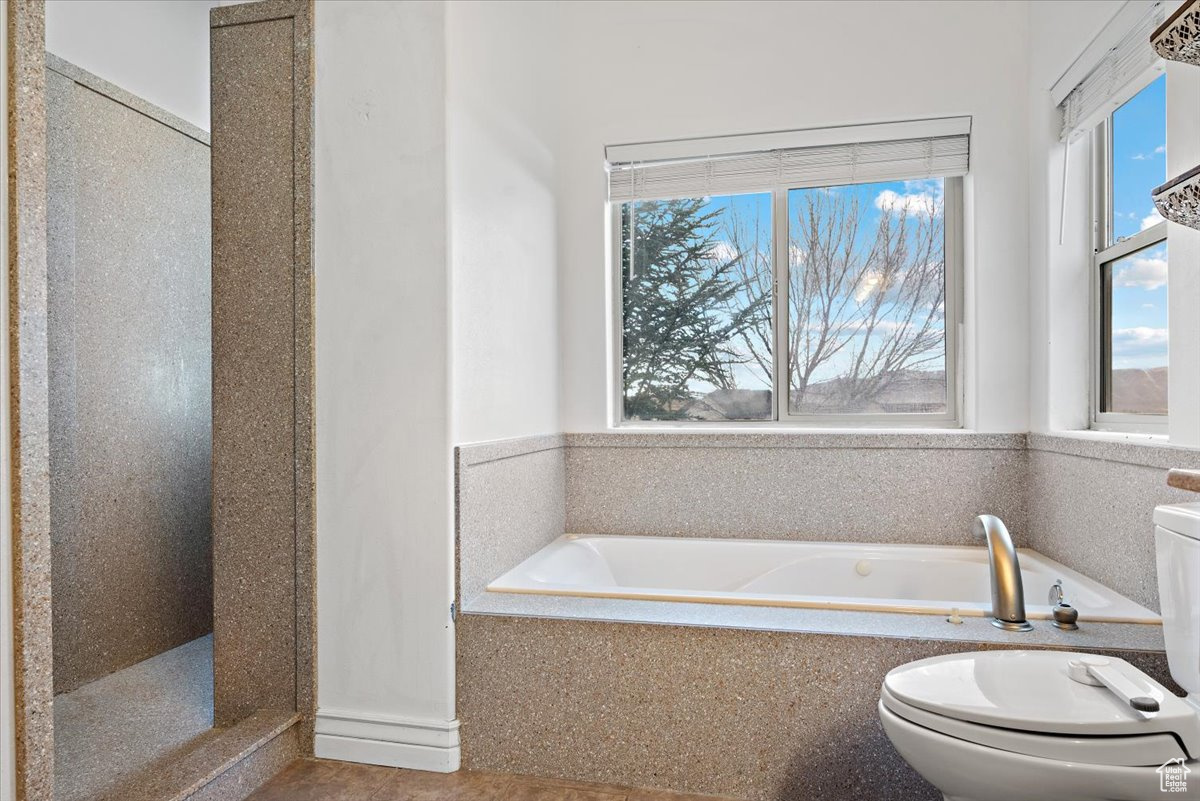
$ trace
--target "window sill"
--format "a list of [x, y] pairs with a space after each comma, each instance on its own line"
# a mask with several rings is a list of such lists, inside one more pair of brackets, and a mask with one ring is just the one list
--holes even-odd
[[1168, 434], [1159, 433], [1095, 429], [1074, 430], [1052, 431], [1048, 435], [1097, 442], [1111, 442], [1159, 446], [1170, 445]]
[[571, 446], [616, 448], [743, 448], [814, 449], [977, 449], [1025, 450], [1027, 436], [1023, 433], [983, 433], [961, 429], [830, 429], [765, 427], [753, 428], [663, 428], [625, 427], [596, 433], [572, 433], [566, 435], [566, 445]]
[[871, 435], [906, 434], [971, 435], [997, 432], [982, 432], [964, 428], [957, 423], [909, 425], [883, 424], [857, 425], [805, 425], [791, 422], [773, 421], [683, 422], [648, 422], [623, 422], [610, 425], [606, 431], [613, 433], [656, 434], [702, 434], [706, 433], [739, 434], [852, 434]]
[[1028, 434], [1028, 449], [1032, 452], [1039, 451], [1163, 469], [1178, 467], [1200, 470], [1200, 449], [1173, 444], [1164, 435], [1088, 430], [1073, 430]]

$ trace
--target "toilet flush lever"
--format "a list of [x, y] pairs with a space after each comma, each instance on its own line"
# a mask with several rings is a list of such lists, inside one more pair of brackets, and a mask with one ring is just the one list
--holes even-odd
[[1144, 718], [1152, 718], [1160, 709], [1160, 703], [1111, 665], [1110, 660], [1100, 657], [1085, 657], [1080, 660], [1068, 660], [1068, 671], [1070, 678], [1078, 682], [1094, 686], [1104, 686]]

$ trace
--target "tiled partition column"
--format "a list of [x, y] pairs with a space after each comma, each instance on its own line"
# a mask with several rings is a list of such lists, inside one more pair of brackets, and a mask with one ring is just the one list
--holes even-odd
[[213, 508], [215, 718], [218, 724], [234, 722], [259, 709], [299, 711], [307, 716], [312, 712], [312, 404], [311, 207], [311, 8], [306, 2], [275, 1], [217, 8], [212, 12], [213, 352]]
[[[49, 469], [47, 332], [45, 49], [44, 3], [38, 0], [14, 0], [6, 4], [6, 58], [8, 192], [8, 292], [10, 468], [12, 521], [14, 768], [15, 797], [20, 801], [51, 801], [53, 794], [53, 726], [51, 564]], [[7, 791], [7, 777], [0, 777], [1, 786]]]

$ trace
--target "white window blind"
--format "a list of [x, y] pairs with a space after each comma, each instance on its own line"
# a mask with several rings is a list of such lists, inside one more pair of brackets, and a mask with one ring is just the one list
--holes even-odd
[[[608, 148], [609, 196], [612, 202], [761, 191], [777, 188], [795, 188], [959, 176], [968, 172], [970, 117], [927, 121], [780, 133], [675, 142], [676, 159], [662, 157], [673, 151], [672, 142]], [[912, 136], [924, 129], [936, 135]], [[905, 138], [873, 138], [899, 134]], [[841, 137], [848, 141], [828, 143]]]
[[1070, 92], [1059, 106], [1063, 112], [1061, 141], [1069, 143], [1094, 127], [1145, 85], [1156, 70], [1161, 70], [1161, 60], [1150, 44], [1151, 34], [1165, 17], [1165, 3], [1161, 2], [1146, 3], [1132, 21], [1120, 20], [1128, 29], [1121, 33], [1115, 44], [1104, 53], [1099, 62]]

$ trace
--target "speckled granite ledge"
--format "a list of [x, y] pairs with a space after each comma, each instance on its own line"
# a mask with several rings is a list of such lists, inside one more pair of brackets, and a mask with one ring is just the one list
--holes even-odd
[[567, 447], [700, 448], [861, 449], [978, 449], [1025, 450], [1026, 434], [993, 434], [959, 430], [935, 431], [829, 431], [807, 430], [760, 432], [724, 431], [707, 432], [683, 431], [650, 431], [635, 429], [620, 429], [608, 432], [564, 434]]
[[459, 469], [499, 460], [521, 456], [564, 447], [568, 435], [557, 433], [551, 434], [511, 439], [489, 441], [464, 445], [454, 448]]
[[961, 625], [948, 623], [944, 616], [900, 613], [650, 601], [484, 592], [464, 604], [463, 614], [599, 621], [838, 635], [857, 637], [881, 637], [982, 644], [986, 643], [1018, 647], [1041, 647], [1163, 652], [1162, 626], [1145, 624], [1081, 623], [1079, 631], [1067, 632], [1056, 628], [1048, 621], [1034, 620], [1034, 631], [1020, 634], [1002, 631], [982, 617], [966, 617]]
[[1117, 434], [1104, 435], [1093, 432], [1073, 432], [1060, 434], [1042, 434], [1032, 433], [1028, 435], [1028, 450], [1040, 451], [1127, 464], [1166, 469], [1176, 467], [1195, 469], [1200, 467], [1200, 449], [1173, 445], [1166, 441], [1142, 436], [1123, 437]]
[[[203, 797], [242, 799], [290, 761], [304, 752], [296, 737], [297, 725], [301, 719], [299, 714], [264, 710], [253, 714], [229, 728], [212, 730], [185, 747], [169, 754], [95, 797], [92, 801], [184, 801]], [[226, 786], [231, 774], [245, 773], [246, 781], [234, 781], [234, 786]], [[251, 770], [252, 766], [261, 763], [266, 766], [260, 770]]]

